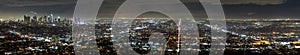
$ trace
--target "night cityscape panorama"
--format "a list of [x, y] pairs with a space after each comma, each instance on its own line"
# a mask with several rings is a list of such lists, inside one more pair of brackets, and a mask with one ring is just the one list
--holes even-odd
[[[218, 22], [224, 24], [225, 28], [220, 24], [215, 24], [213, 19], [209, 17], [220, 17], [218, 16], [210, 16], [208, 11], [205, 8], [205, 4], [201, 4], [206, 2], [211, 5], [216, 6], [215, 2], [219, 0], [173, 0], [178, 1], [182, 3], [173, 3], [172, 0], [161, 0], [164, 2], [152, 2], [148, 0], [143, 2], [128, 4], [133, 7], [138, 4], [143, 10], [152, 9], [145, 6], [151, 4], [155, 7], [164, 7], [161, 5], [174, 6], [169, 9], [174, 16], [188, 15], [185, 13], [181, 13], [181, 11], [173, 11], [180, 8], [175, 6], [177, 5], [183, 4], [191, 14], [192, 18], [181, 17], [181, 19], [173, 20], [175, 18], [168, 14], [157, 11], [151, 11], [142, 13], [135, 18], [121, 17], [113, 17], [117, 15], [124, 16], [135, 14], [132, 10], [124, 10], [128, 12], [120, 14], [116, 11], [129, 0], [103, 0], [100, 6], [99, 4], [99, 10], [94, 12], [98, 13], [95, 18], [81, 18], [75, 17], [76, 8], [78, 1], [86, 1], [84, 0], [0, 0], [0, 55], [143, 55], [147, 54], [154, 55], [193, 55], [190, 53], [197, 53], [199, 55], [214, 55], [214, 53], [218, 53], [220, 55], [300, 55], [300, 14], [300, 0], [220, 0], [223, 11], [225, 15], [224, 23], [220, 21]], [[215, 35], [222, 35], [222, 33], [226, 35], [217, 38]], [[86, 4], [90, 4], [94, 2], [83, 3]], [[86, 10], [93, 8], [82, 8]], [[217, 45], [220, 48], [213, 48]], [[122, 18], [120, 19], [112, 19], [114, 18]], [[91, 4], [89, 7], [94, 7]], [[91, 21], [87, 19], [94, 19]], [[113, 31], [118, 30], [117, 33]], [[222, 38], [219, 40], [215, 39]]]

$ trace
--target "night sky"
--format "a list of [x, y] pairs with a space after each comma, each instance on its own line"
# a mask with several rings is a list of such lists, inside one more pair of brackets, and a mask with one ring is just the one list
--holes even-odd
[[[234, 19], [241, 18], [247, 19], [254, 18], [259, 18], [257, 19], [266, 18], [295, 18], [300, 19], [300, 8], [300, 0], [221, 0], [227, 18], [236, 18]], [[75, 5], [76, 5], [76, 0], [0, 0], [0, 18], [3, 19], [18, 19], [23, 17], [23, 15], [35, 15], [39, 16], [48, 15], [52, 13], [53, 13], [55, 17], [60, 16], [66, 18], [72, 18], [73, 13]], [[125, 0], [105, 0], [99, 11], [99, 13], [98, 17], [101, 18], [105, 17], [106, 18], [112, 18], [114, 13], [118, 8]], [[184, 3], [191, 12], [195, 18], [205, 18], [207, 17], [205, 11], [202, 6], [200, 2], [197, 0], [179, 0]]]

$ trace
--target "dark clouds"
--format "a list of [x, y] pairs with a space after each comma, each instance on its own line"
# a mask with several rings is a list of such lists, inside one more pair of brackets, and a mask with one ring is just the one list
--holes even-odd
[[250, 4], [263, 5], [277, 4], [282, 4], [286, 2], [288, 0], [222, 0], [220, 1], [224, 4]]
[[[29, 6], [43, 6], [58, 5], [73, 4], [77, 3], [76, 2], [76, 0], [4, 0], [0, 0], [1, 1], [0, 4], [0, 5], [5, 6], [12, 6], [16, 7]], [[224, 4], [255, 4], [260, 5], [275, 4], [281, 4], [285, 2], [287, 0], [222, 0], [220, 1]], [[181, 0], [182, 2], [193, 3], [197, 3], [200, 1], [196, 0]], [[124, 0], [111, 0], [113, 1], [109, 1], [107, 2], [116, 3], [121, 3], [122, 1], [126, 1]], [[204, 1], [202, 2], [206, 2], [208, 1]]]
[[[286, 2], [288, 0], [219, 0], [221, 1], [223, 5], [233, 5], [244, 4], [248, 4], [263, 5], [271, 5], [282, 4]], [[198, 2], [200, 1], [196, 0], [180, 0], [183, 2], [191, 3]], [[201, 0], [201, 2], [205, 2], [209, 3], [214, 4], [213, 2], [216, 2], [211, 0], [209, 1], [203, 1]]]
[[15, 7], [31, 6], [45, 6], [58, 5], [73, 4], [77, 1], [73, 0], [1, 0], [0, 5], [4, 6]]

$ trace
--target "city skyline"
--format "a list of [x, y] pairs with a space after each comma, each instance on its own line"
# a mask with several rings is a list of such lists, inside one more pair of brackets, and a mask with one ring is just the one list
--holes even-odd
[[[264, 1], [258, 0], [247, 0], [243, 1], [227, 0], [221, 0], [224, 10], [227, 19], [228, 18], [234, 19], [239, 18], [245, 18], [249, 19], [258, 18], [294, 18], [299, 19], [300, 16], [296, 15], [300, 13], [300, 11], [297, 10], [300, 9], [300, 6], [297, 6], [300, 4], [299, 1], [295, 0], [262, 0]], [[59, 16], [67, 18], [72, 18], [73, 12], [76, 5], [76, 0], [48, 0], [44, 1], [38, 0], [30, 0], [26, 1], [20, 0], [5, 0], [2, 2], [0, 2], [0, 18], [3, 19], [16, 19], [14, 18], [20, 19], [25, 15], [32, 15], [36, 14], [38, 16], [43, 16], [47, 15], [54, 14], [57, 16]], [[98, 15], [99, 18], [111, 18], [113, 17], [115, 12], [118, 8], [125, 0], [104, 0], [103, 4], [100, 9]], [[193, 14], [194, 18], [207, 18], [205, 11], [202, 6], [200, 2], [197, 0], [179, 0], [183, 2], [190, 11]]]
[[0, 55], [65, 55], [143, 55], [147, 54], [156, 55], [233, 55], [300, 55], [300, 14], [300, 5], [300, 0], [217, 0], [0, 0]]

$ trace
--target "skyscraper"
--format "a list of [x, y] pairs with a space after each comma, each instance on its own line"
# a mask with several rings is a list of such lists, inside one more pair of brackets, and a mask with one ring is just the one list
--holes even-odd
[[44, 16], [43, 18], [44, 22], [48, 22], [47, 17], [48, 16]]
[[38, 20], [38, 22], [43, 22], [43, 17], [40, 17]]
[[35, 16], [33, 17], [31, 22], [36, 22], [37, 21], [37, 17]]
[[51, 22], [54, 22], [54, 15], [52, 14], [50, 14], [50, 18]]
[[29, 23], [30, 21], [30, 16], [24, 15], [24, 22]]

